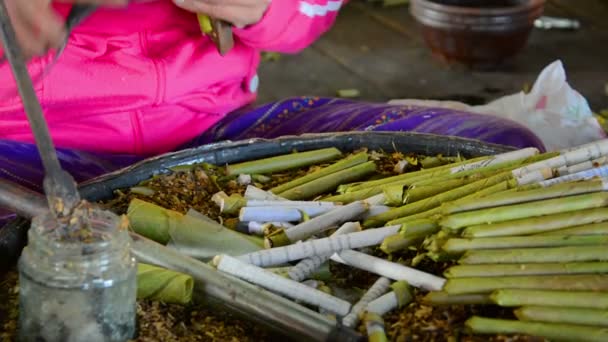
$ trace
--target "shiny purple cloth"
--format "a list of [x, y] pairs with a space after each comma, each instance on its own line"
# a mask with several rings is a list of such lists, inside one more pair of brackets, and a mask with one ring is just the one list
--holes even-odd
[[[513, 146], [519, 148], [532, 146], [544, 150], [541, 141], [528, 129], [512, 121], [496, 117], [442, 109], [367, 103], [341, 99], [300, 97], [269, 104], [256, 108], [244, 108], [229, 115], [209, 130], [181, 148], [193, 147], [224, 140], [238, 140], [257, 137], [264, 138], [273, 138], [285, 135], [345, 131], [407, 131], [456, 136], [481, 140], [486, 142]], [[40, 192], [44, 171], [35, 145], [31, 144], [0, 140], [0, 177], [4, 178]], [[142, 159], [142, 157], [127, 155], [107, 155], [73, 150], [59, 149], [58, 156], [62, 165], [79, 182], [125, 167]], [[0, 209], [0, 220], [9, 218], [13, 215]]]
[[309, 97], [300, 97], [269, 104], [253, 109], [247, 108], [234, 112], [219, 122], [212, 128], [184, 147], [191, 147], [222, 140], [238, 140], [257, 137], [264, 138], [274, 138], [284, 135], [296, 135], [304, 133], [340, 132], [344, 131], [405, 131], [456, 136], [480, 140], [486, 142], [511, 146], [519, 148], [536, 147], [544, 151], [544, 147], [540, 139], [527, 128], [513, 121], [494, 116], [477, 114], [448, 109], [369, 103], [342, 99]]

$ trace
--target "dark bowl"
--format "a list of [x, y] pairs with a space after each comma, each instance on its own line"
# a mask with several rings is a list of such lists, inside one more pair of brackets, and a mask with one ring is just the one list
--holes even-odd
[[461, 64], [471, 68], [494, 68], [513, 57], [523, 49], [527, 43], [530, 33], [534, 26], [534, 21], [543, 14], [545, 0], [411, 0], [410, 12], [420, 25], [425, 41], [435, 57], [448, 64]]

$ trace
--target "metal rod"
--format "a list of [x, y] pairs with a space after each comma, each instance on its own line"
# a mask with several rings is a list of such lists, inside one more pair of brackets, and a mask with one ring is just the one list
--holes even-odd
[[33, 86], [26, 64], [26, 60], [20, 47], [6, 7], [5, 1], [1, 0], [0, 5], [0, 39], [4, 47], [4, 54], [10, 65], [22, 102], [36, 141], [37, 146], [46, 174], [44, 186], [50, 206], [54, 212], [60, 211], [65, 214], [71, 212], [71, 210], [80, 200], [75, 182], [71, 176], [61, 168], [49, 130], [43, 114], [42, 108]]
[[0, 2], [0, 35], [4, 48], [4, 53], [10, 64], [23, 104], [25, 111], [35, 135], [38, 148], [41, 153], [41, 159], [46, 171], [50, 172], [61, 168], [55, 150], [46, 122], [43, 115], [42, 109], [36, 94], [25, 62], [25, 58], [19, 46], [4, 0]]
[[[225, 308], [244, 314], [249, 318], [264, 324], [270, 328], [279, 332], [288, 333], [290, 337], [304, 341], [328, 341], [347, 342], [362, 341], [362, 336], [350, 328], [337, 324], [327, 317], [285, 298], [218, 271], [204, 262], [185, 256], [174, 250], [132, 232], [132, 252], [138, 261], [152, 264], [170, 269], [190, 275], [195, 279], [197, 292], [217, 301]], [[43, 196], [36, 192], [0, 178], [0, 206], [12, 210], [25, 217], [30, 218], [48, 212]]]

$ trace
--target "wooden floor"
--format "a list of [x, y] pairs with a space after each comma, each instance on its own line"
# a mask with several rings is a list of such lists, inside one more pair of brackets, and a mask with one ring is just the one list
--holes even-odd
[[453, 67], [449, 68], [432, 59], [406, 6], [389, 8], [380, 8], [358, 0], [351, 0], [350, 4], [343, 8], [335, 25], [326, 35], [311, 47], [296, 56], [283, 56], [276, 62], [264, 62], [260, 71], [261, 85], [259, 103], [300, 95], [336, 96], [336, 90], [354, 88], [360, 91], [362, 100], [381, 101], [398, 98], [451, 99], [476, 104], [490, 100], [502, 95], [518, 92], [526, 85], [531, 85], [542, 68], [557, 59], [561, 59], [565, 66], [570, 84], [587, 98], [594, 110], [608, 109], [608, 0], [548, 0], [544, 14], [579, 19], [583, 26], [577, 31], [554, 31], [534, 30], [524, 51], [501, 70], [490, 72], [473, 72]]

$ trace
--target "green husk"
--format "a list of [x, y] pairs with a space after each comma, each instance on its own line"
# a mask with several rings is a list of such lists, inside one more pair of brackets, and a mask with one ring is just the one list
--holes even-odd
[[426, 236], [421, 234], [415, 235], [408, 235], [396, 234], [385, 238], [380, 247], [380, 248], [384, 253], [389, 254], [402, 250], [414, 245], [418, 244], [424, 240]]
[[532, 263], [528, 264], [484, 264], [462, 265], [452, 266], [444, 272], [444, 277], [449, 278], [478, 277], [524, 276], [525, 275], [557, 275], [561, 274], [565, 275], [574, 274], [593, 274], [608, 273], [608, 262], [582, 262], [580, 263], [540, 263], [536, 264]]
[[191, 276], [170, 270], [142, 263], [138, 263], [137, 280], [137, 299], [149, 299], [166, 303], [184, 305], [191, 303], [194, 285], [193, 279]]
[[374, 188], [369, 188], [361, 190], [354, 192], [349, 192], [333, 196], [331, 196], [320, 199], [320, 201], [326, 201], [340, 203], [348, 204], [357, 201], [366, 199], [375, 195], [377, 195], [383, 192], [383, 188], [379, 187], [372, 187]]
[[513, 176], [509, 171], [471, 183], [431, 197], [423, 200], [392, 209], [387, 212], [369, 218], [362, 224], [366, 227], [376, 227], [382, 225], [388, 221], [402, 217], [409, 216], [429, 210], [438, 207], [445, 202], [461, 198], [475, 192], [512, 178]]
[[541, 337], [552, 340], [560, 341], [595, 342], [603, 342], [608, 341], [608, 330], [602, 328], [586, 326], [567, 324], [528, 322], [512, 320], [483, 318], [478, 316], [474, 316], [465, 322], [466, 327], [473, 333], [480, 334], [524, 334]]
[[522, 321], [530, 321], [554, 323], [562, 323], [583, 325], [608, 327], [608, 311], [606, 310], [574, 308], [552, 307], [532, 306], [525, 306], [514, 311], [517, 318]]
[[331, 165], [311, 173], [270, 189], [270, 192], [277, 194], [284, 192], [290, 189], [337, 172], [364, 163], [368, 161], [368, 154], [365, 152], [361, 152], [350, 156]]
[[431, 219], [416, 219], [402, 224], [399, 233], [405, 236], [410, 235], [428, 235], [436, 233], [440, 228], [436, 221]]
[[540, 154], [512, 161], [508, 161], [501, 163], [474, 169], [454, 173], [450, 173], [433, 179], [428, 179], [415, 183], [417, 185], [427, 185], [435, 183], [439, 181], [446, 181], [448, 180], [466, 177], [477, 174], [483, 177], [491, 177], [491, 176], [501, 172], [513, 170], [523, 166], [545, 160], [559, 155], [559, 152], [552, 152], [548, 153]]
[[133, 199], [129, 206], [127, 214], [132, 230], [143, 236], [175, 249], [187, 255], [200, 259], [208, 259], [220, 254], [239, 255], [253, 252], [263, 249], [263, 239], [239, 233], [224, 227], [210, 219], [201, 219], [202, 214], [192, 214], [184, 215], [138, 199]]
[[365, 177], [375, 172], [376, 170], [376, 165], [373, 161], [369, 161], [322, 177], [301, 185], [292, 188], [277, 195], [289, 200], [300, 200], [309, 199], [321, 194], [334, 190], [339, 185], [343, 183], [360, 179]]
[[485, 224], [467, 227], [463, 232], [461, 236], [471, 238], [494, 237], [505, 236], [530, 235], [545, 232], [554, 232], [556, 233], [564, 228], [585, 224], [608, 221], [608, 208], [595, 208], [536, 217], [526, 218], [491, 224]]
[[449, 294], [461, 294], [488, 293], [496, 290], [507, 289], [549, 290], [588, 291], [608, 291], [608, 275], [597, 275], [554, 275], [530, 276], [481, 277], [449, 278], [445, 284], [443, 290]]
[[402, 201], [399, 205], [403, 204], [412, 203], [438, 194], [463, 186], [474, 182], [483, 178], [480, 176], [473, 175], [473, 176], [461, 179], [456, 179], [444, 181], [439, 182], [438, 184], [422, 186], [416, 186], [410, 187], [405, 194]]
[[455, 295], [451, 295], [445, 292], [441, 291], [434, 291], [429, 293], [421, 299], [422, 303], [428, 305], [468, 305], [477, 304], [481, 305], [488, 304], [493, 304], [488, 294], [475, 294]]
[[516, 236], [502, 237], [480, 238], [453, 238], [448, 240], [442, 247], [443, 251], [454, 254], [461, 253], [469, 250], [490, 249], [520, 248], [533, 247], [555, 247], [570, 246], [593, 245], [608, 245], [608, 236], [579, 236], [554, 235], [550, 236]]
[[294, 153], [268, 158], [261, 159], [253, 161], [234, 164], [226, 166], [226, 171], [227, 175], [251, 174], [265, 174], [303, 167], [332, 160], [343, 155], [337, 148], [327, 148], [325, 149], [315, 150], [311, 151]]
[[586, 291], [575, 291], [535, 290], [509, 289], [501, 289], [493, 292], [490, 296], [493, 303], [505, 307], [516, 307], [529, 305], [559, 307], [593, 308], [598, 309], [608, 309], [608, 293], [604, 292]]
[[434, 156], [429, 156], [419, 160], [420, 164], [423, 169], [428, 169], [446, 165], [449, 164], [453, 167], [454, 163], [462, 162], [463, 160], [461, 156], [454, 157]]
[[420, 219], [428, 219], [437, 222], [440, 212], [440, 207], [436, 207], [436, 208], [416, 214], [399, 218], [394, 220], [389, 221], [386, 225], [390, 226], [393, 225], [397, 225], [406, 223], [414, 221]]
[[483, 157], [475, 158], [470, 160], [441, 166], [429, 169], [424, 169], [399, 175], [384, 178], [377, 180], [369, 181], [351, 185], [346, 187], [346, 191], [349, 192], [356, 191], [367, 188], [374, 187], [400, 181], [409, 182], [419, 181], [425, 178], [432, 178], [437, 177], [440, 175], [449, 174], [451, 168], [461, 165], [491, 158], [488, 155]]
[[598, 222], [600, 223], [595, 223], [575, 226], [570, 228], [561, 229], [540, 233], [535, 235], [543, 236], [560, 235], [569, 235], [573, 236], [578, 235], [608, 235], [608, 222]]
[[464, 227], [482, 224], [501, 222], [526, 218], [569, 212], [586, 209], [602, 207], [608, 205], [608, 193], [604, 192], [578, 195], [565, 197], [512, 205], [471, 211], [454, 214], [445, 217], [439, 223], [444, 227], [454, 229], [459, 229]]
[[398, 206], [403, 205], [404, 197], [407, 190], [407, 185], [402, 184], [398, 184], [392, 185], [388, 184], [383, 188], [383, 192], [385, 200], [385, 204], [389, 206]]
[[483, 202], [475, 199], [463, 199], [446, 204], [443, 208], [443, 213], [446, 215], [469, 211], [523, 203], [550, 199], [595, 192], [603, 191], [603, 183], [600, 179], [580, 182], [559, 184], [545, 188], [540, 188], [532, 190], [501, 193], [496, 194], [485, 197]]
[[488, 264], [523, 263], [540, 263], [565, 262], [608, 261], [607, 245], [592, 245], [590, 246], [563, 247], [543, 248], [504, 249], [499, 250], [477, 250], [467, 251], [459, 261], [462, 264]]
[[232, 214], [230, 215], [238, 214], [241, 209], [247, 205], [247, 200], [240, 195], [236, 194], [232, 194], [231, 196], [224, 198], [223, 203], [223, 207], [221, 208], [221, 212], [227, 214]]

